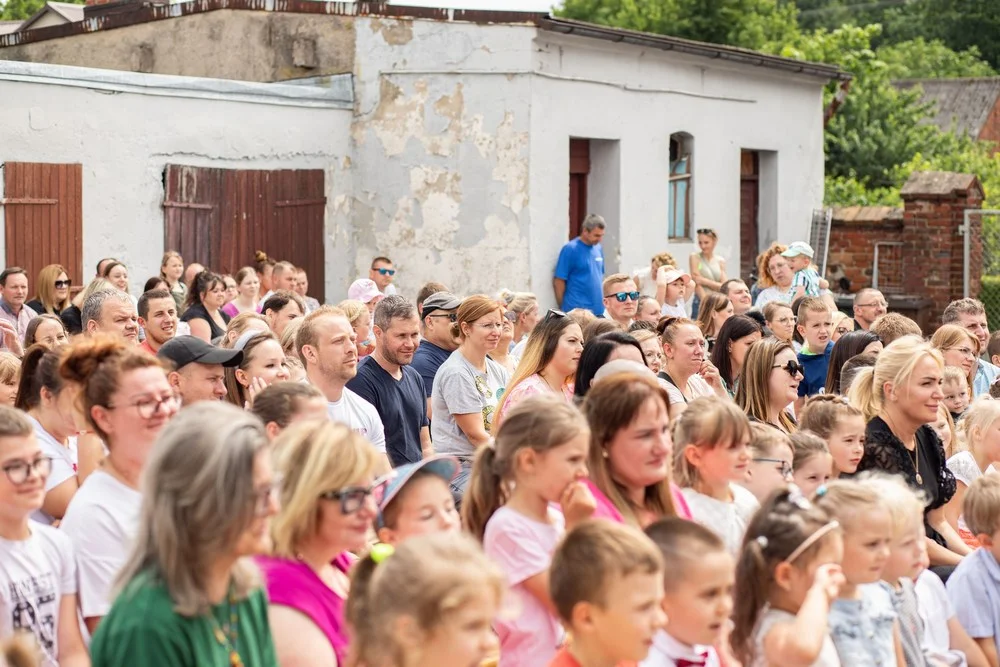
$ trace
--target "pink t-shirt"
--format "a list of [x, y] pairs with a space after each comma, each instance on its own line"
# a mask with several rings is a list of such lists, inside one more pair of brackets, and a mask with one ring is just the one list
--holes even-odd
[[510, 590], [502, 610], [493, 623], [500, 642], [499, 667], [515, 667], [527, 665], [546, 665], [555, 655], [563, 640], [563, 633], [560, 623], [524, 586], [524, 581], [549, 569], [553, 553], [564, 531], [564, 518], [558, 510], [549, 508], [549, 523], [540, 523], [506, 507], [500, 507], [487, 522], [483, 544], [486, 553], [505, 573]]
[[[499, 413], [499, 418], [503, 418], [509, 410], [528, 397], [540, 394], [554, 394], [552, 387], [538, 374], [534, 374], [519, 382], [510, 392]], [[568, 404], [572, 404], [574, 391], [573, 384], [564, 384], [562, 388], [562, 395]]]
[[[583, 480], [590, 490], [596, 501], [596, 509], [591, 518], [605, 518], [618, 523], [625, 523], [623, 516], [610, 500], [590, 479]], [[679, 488], [671, 482], [671, 493], [676, 515], [680, 518], [691, 520], [692, 514], [686, 501]]]

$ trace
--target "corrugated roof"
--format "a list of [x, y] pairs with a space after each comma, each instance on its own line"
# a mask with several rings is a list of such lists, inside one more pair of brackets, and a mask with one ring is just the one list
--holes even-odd
[[224, 9], [354, 16], [376, 16], [484, 23], [531, 24], [548, 31], [654, 48], [817, 77], [826, 80], [834, 79], [847, 80], [852, 76], [835, 66], [779, 57], [739, 48], [609, 27], [553, 17], [544, 13], [507, 11], [463, 10], [403, 6], [380, 1], [360, 0], [356, 2], [320, 2], [313, 0], [193, 0], [176, 4], [154, 4], [146, 0], [115, 0], [105, 4], [86, 7], [84, 21], [0, 36], [0, 48], [35, 42]]
[[0, 35], [8, 34], [13, 32], [17, 30], [23, 22], [21, 21], [0, 21]]
[[902, 220], [903, 212], [901, 208], [886, 206], [850, 206], [846, 207], [833, 207], [832, 220], [839, 223], [860, 224], [889, 223], [895, 223]]
[[16, 30], [23, 31], [27, 30], [42, 17], [49, 13], [53, 13], [59, 16], [67, 22], [78, 22], [83, 21], [85, 5], [62, 2], [54, 2], [50, 1], [45, 3], [35, 14], [21, 24]]
[[931, 121], [943, 130], [966, 134], [974, 139], [978, 139], [992, 109], [1000, 96], [1000, 77], [984, 77], [980, 78], [935, 79], [913, 79], [894, 82], [899, 89], [910, 89], [919, 85], [923, 90], [923, 101], [935, 103], [936, 112]]

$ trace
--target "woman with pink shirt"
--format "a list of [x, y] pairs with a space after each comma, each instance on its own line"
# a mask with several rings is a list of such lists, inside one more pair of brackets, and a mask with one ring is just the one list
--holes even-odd
[[674, 516], [690, 519], [691, 514], [679, 490], [670, 480], [672, 445], [667, 393], [655, 379], [632, 373], [617, 373], [602, 379], [593, 385], [582, 406], [591, 428], [591, 445], [589, 455], [589, 486], [597, 502], [595, 516], [643, 527], [660, 518]]
[[571, 318], [559, 311], [550, 309], [541, 323], [535, 326], [528, 338], [524, 353], [509, 384], [509, 388], [500, 402], [494, 424], [494, 428], [498, 427], [504, 416], [511, 408], [530, 396], [549, 393], [563, 397], [570, 404], [573, 397], [573, 381], [583, 348], [583, 334], [579, 325]]

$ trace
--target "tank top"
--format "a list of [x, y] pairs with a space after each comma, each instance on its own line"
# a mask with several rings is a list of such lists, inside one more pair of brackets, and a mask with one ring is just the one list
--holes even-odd
[[[697, 271], [702, 277], [717, 282], [721, 282], [722, 272], [721, 265], [718, 257], [713, 255], [712, 260], [706, 260], [699, 252], [698, 256]], [[713, 291], [698, 285], [697, 292], [701, 298], [706, 291]]]

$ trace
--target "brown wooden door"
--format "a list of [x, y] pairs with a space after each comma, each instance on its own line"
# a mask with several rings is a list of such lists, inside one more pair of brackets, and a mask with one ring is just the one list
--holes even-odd
[[[275, 260], [285, 260], [305, 269], [311, 275], [310, 295], [324, 301], [324, 229], [325, 215], [324, 170], [230, 170], [168, 165], [166, 172], [165, 231], [167, 247], [179, 251], [187, 262], [196, 261], [223, 273], [234, 273], [244, 266], [252, 264], [255, 251], [262, 250]], [[192, 177], [198, 182], [191, 186]]]
[[587, 214], [587, 187], [590, 168], [590, 141], [586, 139], [578, 139], [570, 138], [569, 210], [569, 239], [576, 238], [580, 233], [583, 221]]
[[4, 198], [0, 202], [4, 206], [5, 218], [6, 266], [20, 266], [29, 273], [29, 298], [35, 297], [38, 272], [48, 264], [61, 264], [67, 271], [74, 285], [80, 286], [82, 279], [82, 164], [61, 164], [9, 162], [2, 165], [4, 185]]
[[759, 202], [759, 164], [758, 153], [754, 151], [741, 151], [740, 222], [740, 276], [747, 281], [755, 266], [756, 258], [759, 252], [759, 220], [758, 216]]

